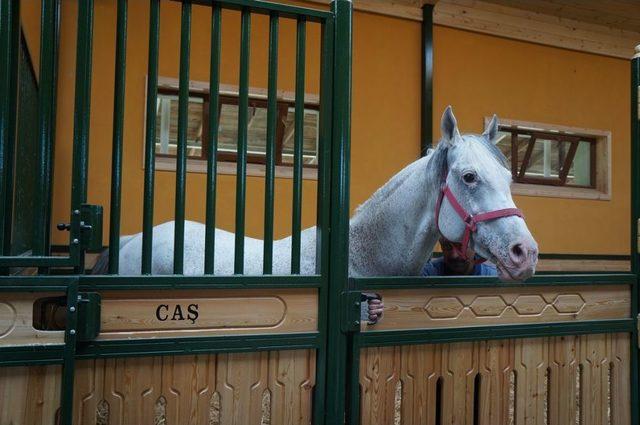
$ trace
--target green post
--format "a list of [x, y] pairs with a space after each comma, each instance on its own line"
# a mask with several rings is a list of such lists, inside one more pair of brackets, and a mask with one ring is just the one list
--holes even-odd
[[209, 141], [207, 155], [207, 179], [206, 212], [205, 249], [205, 261], [204, 270], [205, 274], [213, 274], [215, 260], [214, 256], [215, 248], [215, 224], [216, 202], [217, 168], [217, 154], [218, 138], [219, 116], [219, 90], [220, 68], [221, 42], [221, 9], [218, 3], [212, 5], [211, 36], [210, 90], [209, 103]]
[[72, 425], [73, 421], [73, 399], [75, 368], [75, 360], [78, 324], [78, 303], [79, 299], [78, 290], [79, 283], [77, 277], [68, 283], [67, 294], [67, 306], [65, 336], [65, 344], [63, 356], [63, 361], [61, 387], [60, 412], [60, 425]]
[[76, 272], [80, 273], [84, 272], [84, 258], [80, 244], [80, 213], [81, 205], [87, 201], [88, 159], [90, 119], [92, 56], [93, 0], [79, 1], [77, 21], [78, 19], [76, 62], [73, 149], [72, 187], [71, 202], [71, 210], [70, 253], [76, 262]]
[[638, 288], [639, 259], [638, 232], [638, 221], [640, 217], [640, 157], [639, 153], [640, 145], [639, 100], [638, 92], [640, 87], [640, 45], [639, 45], [631, 62], [631, 103], [630, 107], [631, 111], [631, 260], [632, 272], [637, 276], [632, 288], [632, 318], [637, 322], [631, 335], [631, 408], [631, 423], [635, 425], [640, 424], [639, 398], [640, 394], [639, 385], [640, 378], [638, 365], [639, 361], [638, 340], [638, 332], [637, 328], [639, 295]]
[[305, 84], [306, 30], [306, 22], [303, 17], [299, 17], [297, 21], [296, 65], [295, 105], [294, 144], [293, 181], [292, 229], [291, 274], [300, 274], [301, 231], [302, 189], [303, 156], [304, 132], [304, 100]]
[[[349, 253], [349, 191], [350, 159], [351, 77], [352, 49], [352, 2], [347, 0], [334, 0], [330, 6], [335, 15], [334, 48], [332, 155], [331, 188], [330, 242], [331, 246], [329, 295], [327, 311], [341, 312], [341, 294], [348, 289]], [[340, 314], [329, 314], [327, 318], [327, 353], [326, 378], [326, 405], [325, 424], [341, 424], [345, 421], [346, 407], [347, 383], [348, 336], [341, 331]]]
[[122, 158], [124, 126], [126, 63], [127, 17], [128, 0], [118, 0], [117, 9], [116, 44], [114, 102], [112, 149], [110, 220], [109, 241], [109, 274], [117, 274], [119, 269], [119, 250], [121, 207]]
[[19, 57], [20, 23], [20, 1], [0, 1], [0, 227], [0, 248], [2, 255], [9, 255], [11, 240], [11, 214], [13, 195], [12, 179], [13, 169], [13, 153], [16, 129], [17, 103], [17, 81]]
[[423, 7], [422, 38], [422, 88], [421, 111], [421, 156], [424, 156], [429, 148], [433, 145], [432, 141], [433, 135], [433, 6], [432, 4], [425, 4]]
[[174, 255], [173, 274], [183, 274], [185, 213], [187, 137], [189, 96], [189, 79], [191, 20], [191, 4], [188, 0], [182, 3], [181, 25], [180, 65], [179, 78], [178, 132], [175, 204], [174, 245]]

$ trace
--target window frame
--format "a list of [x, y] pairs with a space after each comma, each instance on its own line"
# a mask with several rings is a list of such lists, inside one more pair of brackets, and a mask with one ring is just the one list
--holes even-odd
[[[597, 185], [596, 178], [597, 162], [596, 147], [597, 141], [596, 137], [571, 134], [555, 131], [550, 131], [522, 128], [517, 126], [503, 125], [499, 125], [499, 132], [510, 133], [511, 163], [511, 170], [513, 181], [517, 183], [591, 189], [596, 189]], [[560, 169], [558, 178], [534, 177], [526, 175], [535, 143], [538, 139], [553, 140], [559, 142], [568, 142], [570, 146], [563, 163]], [[567, 184], [566, 180], [577, 151], [578, 145], [581, 141], [589, 143], [590, 155], [589, 185]], [[519, 163], [518, 146], [517, 139], [520, 134], [530, 137], [521, 165]]]
[[[275, 166], [292, 168], [294, 164], [283, 161], [283, 153], [285, 122], [289, 108], [295, 108], [295, 100], [277, 99], [277, 105], [278, 111], [276, 133]], [[209, 153], [210, 145], [209, 136], [210, 92], [206, 90], [189, 90], [189, 97], [203, 98], [203, 129], [201, 157], [187, 156], [187, 160], [206, 161]], [[219, 93], [218, 120], [221, 120], [222, 105], [239, 105], [238, 94]], [[218, 150], [215, 161], [229, 163], [237, 163], [237, 152], [222, 152]], [[266, 165], [266, 155], [247, 153], [247, 164], [253, 164]], [[158, 86], [158, 95], [179, 96], [179, 88], [168, 86]], [[267, 109], [268, 101], [260, 97], [249, 95], [249, 107], [253, 106]], [[312, 103], [305, 103], [304, 110], [314, 110], [319, 114], [319, 105]], [[161, 158], [176, 159], [178, 155], [161, 153], [156, 151], [155, 155]], [[318, 164], [308, 164], [302, 163], [303, 168], [318, 169]], [[318, 153], [318, 146], [316, 146], [316, 156]], [[321, 142], [318, 135], [317, 143]]]

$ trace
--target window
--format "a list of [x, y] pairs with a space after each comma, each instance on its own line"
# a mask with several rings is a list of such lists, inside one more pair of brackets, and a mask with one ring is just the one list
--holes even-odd
[[[505, 119], [501, 119], [496, 145], [506, 157], [513, 177], [512, 193], [517, 195], [602, 200], [611, 200], [611, 131], [573, 127], [551, 124]], [[491, 118], [485, 116], [485, 127]]]
[[596, 153], [596, 139], [582, 136], [519, 128], [500, 127], [497, 145], [510, 163], [513, 178], [514, 182], [559, 186], [566, 186], [590, 188], [595, 188]]
[[[178, 90], [171, 88], [163, 88], [158, 90], [156, 136], [156, 153], [160, 156], [175, 157], [177, 148]], [[206, 160], [208, 151], [209, 95], [203, 92], [191, 92], [189, 96], [187, 140], [187, 154], [190, 159]], [[220, 95], [219, 114], [218, 147], [217, 160], [225, 162], [235, 162], [237, 157], [238, 111], [238, 97], [231, 95]], [[250, 98], [248, 116], [247, 163], [264, 164], [266, 160], [267, 104], [266, 99]], [[293, 162], [295, 105], [293, 101], [279, 100], [278, 105], [278, 113], [276, 135], [275, 161], [277, 166], [291, 166]], [[319, 116], [318, 107], [314, 105], [305, 105], [304, 115], [303, 149], [303, 167], [316, 167], [319, 135]]]

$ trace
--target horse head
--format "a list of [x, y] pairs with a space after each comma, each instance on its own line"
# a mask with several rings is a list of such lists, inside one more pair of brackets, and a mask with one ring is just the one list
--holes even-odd
[[506, 165], [506, 160], [502, 153], [494, 145], [498, 131], [498, 120], [495, 114], [482, 135], [460, 134], [451, 107], [447, 107], [442, 118], [442, 138], [437, 150], [443, 150], [445, 160], [441, 164], [442, 183], [441, 196], [436, 212], [438, 228], [442, 236], [450, 241], [464, 243], [468, 240], [468, 245], [478, 254], [496, 265], [501, 281], [525, 280], [534, 274], [538, 256], [538, 247], [528, 228], [520, 211], [516, 208], [511, 195], [510, 187], [512, 176]]

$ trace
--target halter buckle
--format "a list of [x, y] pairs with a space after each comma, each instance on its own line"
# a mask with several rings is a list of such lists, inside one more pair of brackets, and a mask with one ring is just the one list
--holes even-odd
[[473, 215], [469, 214], [463, 220], [463, 221], [465, 224], [470, 230], [470, 231], [475, 232], [477, 228], [474, 219]]

